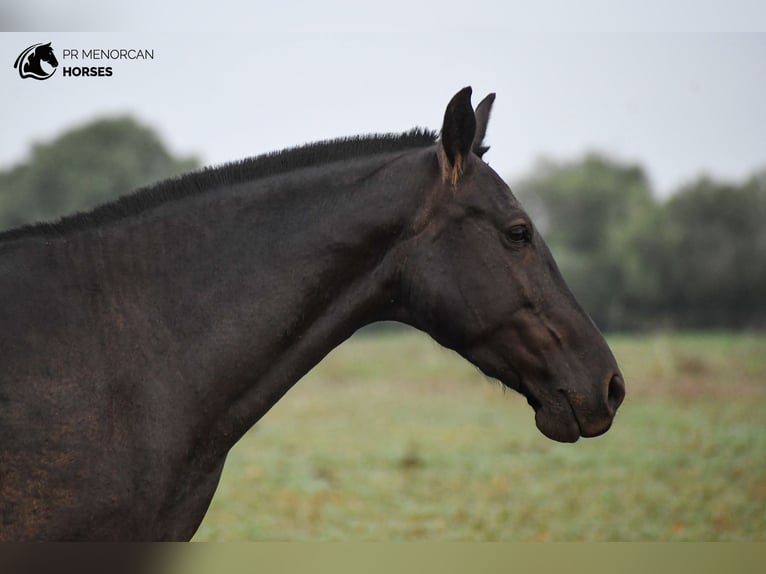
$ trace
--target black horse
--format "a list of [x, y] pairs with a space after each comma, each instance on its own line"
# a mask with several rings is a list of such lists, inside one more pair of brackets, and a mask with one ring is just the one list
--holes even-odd
[[[14, 63], [14, 68], [18, 68], [20, 76], [23, 78], [46, 79], [52, 76], [59, 64], [57, 60], [50, 43], [44, 44], [38, 44], [31, 46], [22, 52]], [[45, 62], [53, 68], [52, 72], [47, 72], [41, 67], [41, 62]]]
[[553, 440], [574, 441], [606, 432], [625, 393], [619, 369], [604, 339], [569, 291], [540, 235], [503, 180], [480, 158], [486, 149], [482, 142], [494, 94], [472, 109], [470, 87], [457, 92], [446, 109], [441, 136], [418, 129], [401, 135], [359, 137], [309, 145], [183, 176], [57, 223], [30, 226], [0, 233], [0, 540], [185, 540], [193, 536], [212, 499], [228, 451], [305, 373], [364, 324], [392, 319], [416, 326], [528, 399], [540, 430]]

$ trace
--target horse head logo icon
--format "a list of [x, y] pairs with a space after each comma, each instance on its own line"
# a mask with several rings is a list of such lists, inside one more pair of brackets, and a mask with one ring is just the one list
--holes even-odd
[[[41, 43], [33, 45], [25, 49], [17, 58], [14, 64], [14, 69], [18, 69], [21, 78], [33, 78], [39, 80], [44, 80], [50, 78], [55, 72], [59, 64], [51, 46], [51, 41], [46, 44]], [[49, 71], [43, 68], [42, 61], [50, 66]]]

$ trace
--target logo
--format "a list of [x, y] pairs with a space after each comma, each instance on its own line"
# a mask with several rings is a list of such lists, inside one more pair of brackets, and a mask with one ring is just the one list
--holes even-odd
[[122, 47], [118, 48], [83, 46], [62, 46], [57, 43], [57, 50], [61, 55], [61, 65], [55, 54], [50, 42], [34, 44], [22, 51], [13, 64], [21, 79], [31, 78], [37, 80], [45, 80], [51, 78], [58, 68], [62, 68], [58, 75], [60, 79], [69, 81], [78, 78], [108, 78], [116, 75], [119, 69], [136, 61], [154, 60], [155, 56], [154, 49], [143, 47]]
[[[38, 80], [44, 80], [50, 78], [55, 72], [59, 64], [54, 54], [51, 45], [51, 41], [46, 44], [41, 43], [33, 45], [25, 49], [17, 58], [14, 64], [14, 69], [18, 69], [19, 75], [22, 79], [27, 78], [32, 78]], [[42, 63], [48, 64], [44, 68]]]

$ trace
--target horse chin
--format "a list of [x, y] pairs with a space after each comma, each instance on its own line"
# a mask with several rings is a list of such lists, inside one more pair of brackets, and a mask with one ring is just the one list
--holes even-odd
[[543, 435], [555, 441], [566, 443], [574, 443], [580, 438], [581, 434], [578, 422], [571, 412], [563, 415], [559, 412], [554, 413], [544, 407], [536, 410], [535, 419], [536, 425]]
[[[562, 400], [552, 400], [539, 397], [537, 393], [531, 391], [530, 387], [519, 377], [514, 383], [512, 388], [521, 393], [535, 412], [535, 421], [538, 428], [546, 437], [559, 442], [573, 443], [577, 441], [582, 434], [576, 414], [568, 401], [562, 396]], [[511, 385], [506, 383], [507, 387]]]

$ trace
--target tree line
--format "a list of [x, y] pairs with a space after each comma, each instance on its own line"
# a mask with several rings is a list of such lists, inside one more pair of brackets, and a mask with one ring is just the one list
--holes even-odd
[[[766, 322], [766, 169], [740, 182], [721, 182], [705, 176], [688, 183], [664, 200], [657, 199], [644, 169], [639, 165], [618, 161], [605, 155], [591, 154], [566, 162], [542, 161], [527, 175], [512, 183], [512, 187], [554, 254], [561, 271], [580, 302], [604, 331], [622, 330], [716, 328], [764, 328]], [[65, 133], [50, 142], [34, 145], [27, 160], [0, 172], [0, 229], [57, 217], [93, 207], [139, 187], [199, 167], [198, 158], [173, 156], [154, 130], [128, 116], [99, 119]]]
[[733, 329], [766, 327], [766, 170], [755, 173], [741, 182], [725, 182], [706, 177], [696, 178], [661, 201], [652, 191], [647, 174], [640, 165], [620, 162], [600, 154], [589, 154], [572, 162], [541, 162], [534, 171], [513, 185], [517, 196], [525, 206], [548, 243], [571, 290], [603, 330], [688, 329]]

